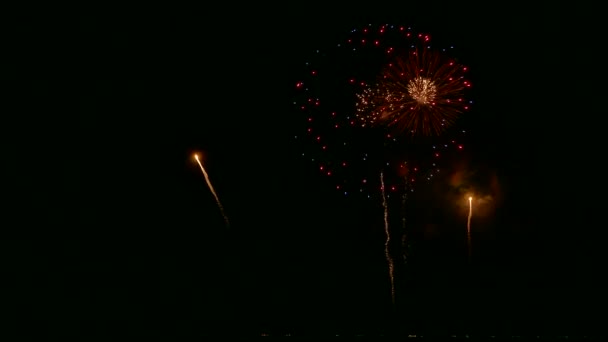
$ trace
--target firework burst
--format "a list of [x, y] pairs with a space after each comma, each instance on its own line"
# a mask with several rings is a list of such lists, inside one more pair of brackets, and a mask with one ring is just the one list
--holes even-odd
[[[362, 126], [376, 126], [380, 125], [390, 127], [393, 133], [397, 135], [422, 136], [438, 136], [454, 123], [458, 116], [469, 108], [469, 104], [463, 98], [465, 90], [471, 86], [470, 82], [464, 76], [467, 68], [446, 57], [441, 53], [432, 49], [429, 45], [396, 54], [382, 71], [378, 80], [370, 85], [366, 85], [361, 92], [357, 94], [357, 111], [356, 116]], [[427, 36], [420, 35], [424, 41], [428, 41]]]

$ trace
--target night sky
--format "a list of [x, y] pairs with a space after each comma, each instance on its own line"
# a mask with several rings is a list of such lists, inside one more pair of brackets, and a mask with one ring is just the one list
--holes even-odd
[[[431, 8], [416, 5], [382, 8], [355, 7], [342, 11], [322, 7], [298, 8], [264, 6], [239, 9], [239, 14], [201, 8], [190, 11], [151, 9], [104, 15], [91, 10], [64, 21], [29, 17], [14, 26], [20, 106], [7, 120], [7, 168], [10, 187], [9, 222], [2, 249], [18, 303], [14, 315], [25, 334], [97, 336], [198, 336], [224, 334], [374, 334], [398, 331], [422, 334], [597, 334], [605, 317], [601, 204], [604, 198], [599, 172], [602, 158], [591, 114], [581, 106], [570, 106], [576, 82], [569, 83], [588, 59], [567, 51], [584, 45], [570, 29], [573, 21], [585, 19], [562, 9], [480, 8], [467, 5]], [[301, 76], [301, 66], [315, 49], [336, 43], [351, 29], [370, 23], [408, 25], [458, 47], [463, 62], [470, 67], [475, 105], [468, 118], [467, 153], [447, 171], [454, 177], [467, 175], [467, 186], [493, 196], [473, 219], [473, 265], [467, 264], [465, 243], [467, 207], [465, 197], [445, 178], [418, 191], [408, 204], [410, 255], [407, 274], [402, 280], [400, 313], [391, 313], [384, 247], [381, 204], [342, 195], [302, 155], [302, 147], [293, 140], [304, 120], [293, 106], [294, 85]], [[229, 231], [193, 157], [194, 152], [204, 155], [205, 167], [232, 225]]]

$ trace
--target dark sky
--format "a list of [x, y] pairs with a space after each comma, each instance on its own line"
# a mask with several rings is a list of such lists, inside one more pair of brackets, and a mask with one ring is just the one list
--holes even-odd
[[[494, 211], [480, 215], [475, 267], [466, 267], [463, 245], [466, 217], [434, 188], [413, 205], [411, 273], [404, 288], [406, 327], [412, 331], [509, 333], [530, 331], [548, 333], [590, 331], [599, 326], [605, 301], [601, 241], [602, 221], [591, 219], [603, 199], [595, 166], [593, 124], [581, 121], [586, 111], [568, 104], [573, 91], [567, 84], [585, 59], [567, 52], [578, 38], [568, 27], [581, 17], [562, 9], [458, 6], [429, 8], [405, 5], [393, 8], [352, 8], [342, 11], [315, 6], [291, 9], [268, 6], [242, 8], [240, 14], [202, 9], [186, 11], [153, 9], [103, 15], [90, 10], [65, 21], [26, 19], [14, 27], [19, 77], [16, 88], [24, 94], [9, 132], [8, 167], [14, 215], [3, 250], [23, 299], [15, 316], [38, 326], [41, 333], [111, 336], [115, 334], [185, 336], [221, 333], [352, 331], [376, 332], [394, 326], [389, 310], [380, 207], [338, 196], [299, 156], [292, 138], [299, 122], [292, 106], [293, 85], [307, 53], [337, 40], [351, 28], [372, 22], [410, 25], [458, 46], [471, 70], [476, 106], [470, 117], [471, 151], [465, 167], [478, 172], [479, 183], [496, 176], [502, 196]], [[228, 232], [201, 173], [191, 158], [195, 150], [206, 154], [206, 168], [233, 226]]]

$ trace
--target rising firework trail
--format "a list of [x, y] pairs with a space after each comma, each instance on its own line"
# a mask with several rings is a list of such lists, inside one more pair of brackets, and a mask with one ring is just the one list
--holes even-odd
[[226, 215], [225, 215], [223, 207], [210, 181], [207, 173], [201, 163], [197, 154], [194, 155], [194, 156], [203, 174], [207, 184], [216, 201], [217, 204], [225, 221], [227, 227], [229, 227], [229, 221]]
[[469, 203], [469, 211], [467, 223], [467, 242], [468, 254], [469, 262], [470, 262], [472, 254], [471, 237], [471, 227], [472, 207], [472, 197], [468, 197]]
[[382, 200], [384, 212], [383, 218], [384, 220], [384, 227], [386, 236], [385, 249], [385, 254], [387, 261], [389, 270], [389, 274], [391, 285], [391, 296], [393, 307], [395, 304], [395, 293], [394, 270], [394, 262], [391, 255], [390, 250], [390, 245], [391, 239], [389, 227], [388, 216], [388, 206], [385, 191], [384, 176], [382, 171], [380, 174]]

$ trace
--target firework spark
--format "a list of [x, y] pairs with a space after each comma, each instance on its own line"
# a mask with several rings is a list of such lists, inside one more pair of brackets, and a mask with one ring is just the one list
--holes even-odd
[[229, 227], [229, 221], [227, 216], [225, 215], [223, 207], [211, 183], [207, 173], [199, 159], [199, 157], [196, 153], [194, 156], [203, 174], [207, 184], [210, 190], [213, 195], [218, 206], [225, 221], [227, 227]]
[[[354, 29], [334, 46], [313, 53], [303, 67], [303, 75], [295, 84], [294, 108], [301, 115], [305, 123], [294, 138], [303, 146], [302, 157], [312, 162], [319, 173], [330, 179], [337, 191], [347, 196], [358, 196], [381, 201], [377, 175], [384, 170], [388, 198], [400, 194], [404, 178], [394, 176], [385, 163], [390, 160], [392, 166], [397, 166], [406, 161], [412, 170], [406, 180], [412, 184], [406, 191], [414, 192], [414, 181], [430, 181], [446, 161], [446, 157], [463, 151], [462, 137], [466, 135], [465, 130], [447, 130], [453, 120], [455, 125], [460, 114], [468, 111], [473, 102], [465, 96], [470, 84], [464, 77], [469, 70], [457, 62], [454, 46], [435, 46], [428, 34], [414, 32], [411, 28], [397, 25], [370, 25]], [[412, 136], [421, 136], [415, 143], [411, 143]], [[406, 103], [414, 109], [398, 108]], [[436, 136], [423, 137], [425, 130], [430, 135], [436, 132]]]
[[463, 99], [463, 94], [466, 88], [470, 87], [470, 82], [464, 79], [465, 68], [448, 59], [441, 54], [429, 48], [420, 48], [396, 58], [385, 67], [378, 82], [364, 88], [362, 92], [357, 95], [357, 116], [363, 126], [375, 126], [380, 125], [389, 127], [397, 133], [413, 136], [436, 136], [441, 134], [454, 123], [458, 116], [469, 108]]
[[472, 254], [471, 235], [471, 228], [472, 208], [472, 197], [468, 197], [469, 203], [469, 211], [467, 223], [467, 241], [468, 255], [470, 261]]

